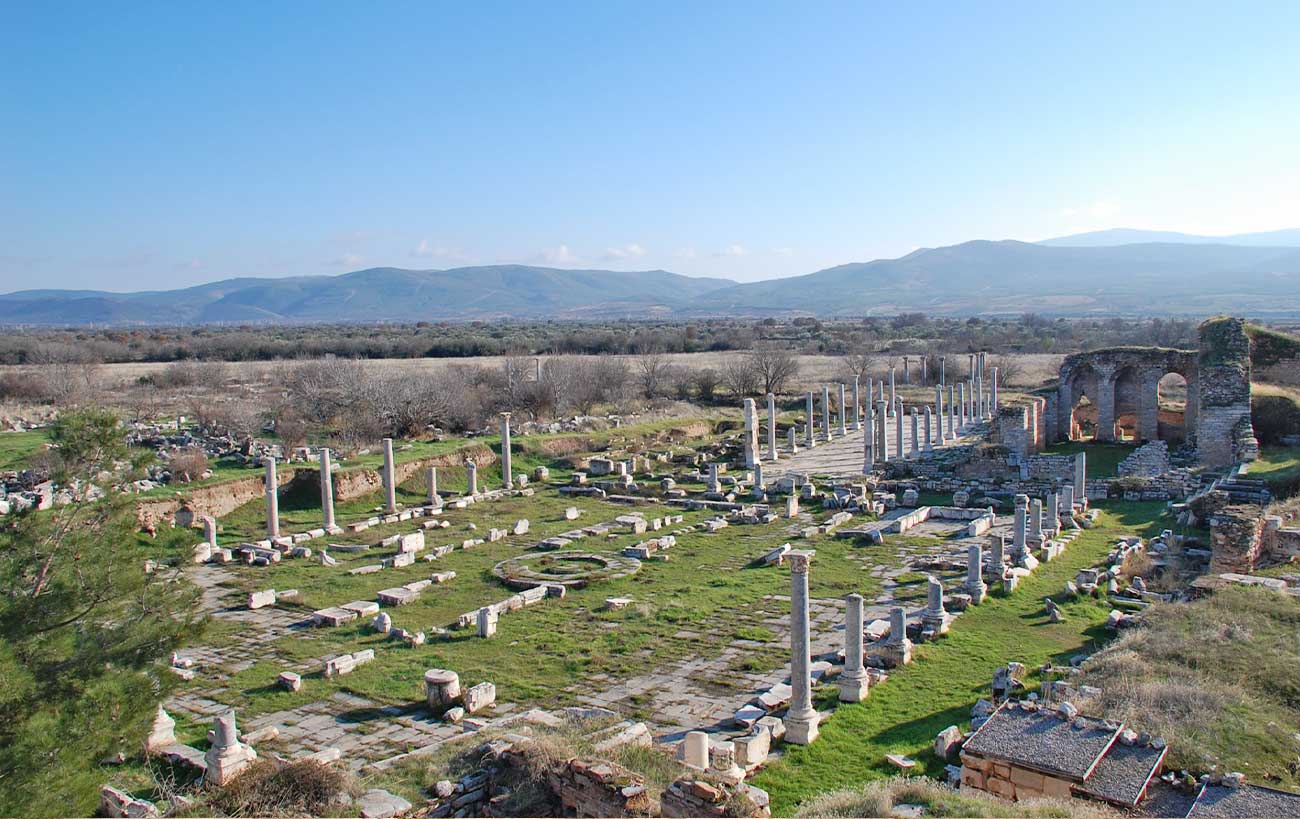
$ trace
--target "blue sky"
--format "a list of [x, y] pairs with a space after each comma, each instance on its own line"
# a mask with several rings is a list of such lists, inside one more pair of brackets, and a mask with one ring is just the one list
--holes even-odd
[[978, 238], [1034, 239], [1115, 225], [1219, 234], [1300, 226], [1300, 2], [1272, 3], [662, 3], [3, 3], [7, 65], [0, 82], [0, 292], [44, 286], [122, 290], [177, 287], [225, 277], [332, 274], [369, 266], [432, 268], [504, 262], [674, 271], [755, 281]]

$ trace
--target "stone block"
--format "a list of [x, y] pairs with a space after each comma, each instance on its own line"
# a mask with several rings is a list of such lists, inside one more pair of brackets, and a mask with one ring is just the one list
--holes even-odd
[[491, 707], [495, 704], [496, 694], [495, 684], [488, 682], [483, 682], [466, 690], [464, 696], [464, 703], [467, 713], [474, 714]]

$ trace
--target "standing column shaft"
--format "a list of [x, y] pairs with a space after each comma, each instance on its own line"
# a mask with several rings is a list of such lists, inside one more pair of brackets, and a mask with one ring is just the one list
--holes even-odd
[[277, 538], [280, 534], [278, 514], [278, 486], [276, 462], [273, 457], [268, 457], [265, 462], [266, 519], [266, 526], [269, 538]]
[[860, 377], [855, 375], [854, 379], [852, 393], [852, 408], [851, 419], [853, 431], [858, 431], [861, 427], [861, 419], [860, 414], [861, 410], [860, 395], [859, 391], [860, 385]]
[[476, 461], [470, 460], [466, 461], [467, 485], [467, 495], [474, 496], [478, 494], [477, 471]]
[[932, 451], [933, 447], [933, 431], [932, 427], [933, 421], [933, 415], [931, 407], [927, 405], [924, 409], [924, 447], [925, 451]]
[[328, 531], [336, 527], [332, 480], [332, 473], [331, 454], [329, 448], [320, 448], [320, 475], [321, 497], [323, 516], [323, 527]]
[[838, 409], [839, 407], [838, 420], [839, 433], [842, 437], [847, 434], [846, 397], [846, 388], [844, 383], [838, 383]]
[[885, 401], [881, 401], [877, 403], [876, 418], [876, 433], [878, 440], [876, 449], [877, 453], [877, 457], [880, 462], [885, 463], [890, 460], [889, 455], [887, 435], [886, 418], [887, 413]]
[[785, 720], [786, 726], [786, 741], [796, 744], [810, 744], [818, 735], [819, 715], [813, 707], [811, 689], [811, 662], [808, 571], [813, 552], [800, 550], [786, 553], [791, 565], [791, 647], [792, 651], [791, 672], [792, 699]]
[[863, 599], [861, 595], [854, 593], [846, 596], [845, 643], [845, 661], [839, 684], [839, 700], [846, 702], [859, 702], [866, 697], [870, 681], [863, 664]]
[[501, 426], [501, 460], [503, 488], [509, 490], [513, 487], [512, 467], [510, 412], [503, 412]]
[[438, 484], [437, 467], [432, 466], [427, 469], [428, 505], [435, 506], [441, 505], [441, 500], [438, 491]]
[[871, 474], [875, 465], [875, 425], [874, 414], [870, 404], [867, 405], [866, 424], [863, 437], [863, 455], [864, 461], [863, 474]]
[[770, 460], [774, 461], [778, 460], [777, 441], [776, 420], [775, 397], [773, 393], [767, 393], [767, 414], [768, 418], [767, 433], [768, 456]]
[[991, 385], [991, 414], [996, 415], [999, 407], [999, 385], [1000, 369], [996, 366], [992, 368]]
[[913, 458], [917, 457], [920, 451], [918, 423], [919, 423], [917, 409], [913, 407], [909, 410], [910, 422], [910, 451]]
[[822, 425], [826, 440], [829, 441], [833, 438], [830, 419], [830, 398], [829, 385], [824, 384], [822, 392]]
[[395, 468], [393, 450], [393, 439], [384, 437], [383, 442], [384, 465], [383, 470], [383, 486], [385, 493], [385, 509], [390, 514], [396, 512], [396, 491]]
[[895, 367], [891, 366], [889, 373], [889, 405], [891, 409], [891, 413], [895, 409], [896, 395], [895, 372]]
[[946, 386], [946, 356], [939, 356], [939, 386]]
[[906, 458], [906, 451], [904, 445], [904, 427], [903, 406], [901, 400], [897, 400], [894, 410], [896, 449], [897, 456], [901, 459]]
[[806, 417], [805, 444], [809, 447], [814, 446], [814, 393], [810, 391], [806, 393]]

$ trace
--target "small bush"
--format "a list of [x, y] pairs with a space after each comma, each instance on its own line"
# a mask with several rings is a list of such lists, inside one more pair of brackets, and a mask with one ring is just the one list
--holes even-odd
[[203, 800], [202, 809], [211, 809], [214, 815], [279, 817], [286, 816], [320, 816], [340, 807], [344, 796], [352, 789], [351, 777], [339, 768], [309, 760], [282, 762], [264, 758], [256, 762], [235, 779]]
[[207, 456], [201, 448], [195, 447], [187, 447], [178, 451], [171, 459], [169, 464], [173, 482], [182, 483], [188, 483], [202, 479], [204, 472], [209, 469], [209, 461]]

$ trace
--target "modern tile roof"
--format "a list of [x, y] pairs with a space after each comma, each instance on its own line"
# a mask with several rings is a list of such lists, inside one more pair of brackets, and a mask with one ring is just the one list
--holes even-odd
[[1011, 703], [1000, 706], [963, 746], [964, 752], [1006, 760], [1017, 765], [1082, 781], [1092, 772], [1102, 756], [1113, 743], [1122, 727], [1091, 718], [1079, 717], [1068, 721], [1060, 717], [1055, 711]]
[[1207, 783], [1202, 789], [1187, 817], [1300, 817], [1300, 794], [1247, 784], [1234, 788]]
[[1114, 804], [1135, 805], [1141, 798], [1153, 774], [1167, 752], [1167, 748], [1155, 748], [1146, 744], [1125, 745], [1117, 741], [1110, 747], [1094, 770], [1077, 789], [1082, 793]]

